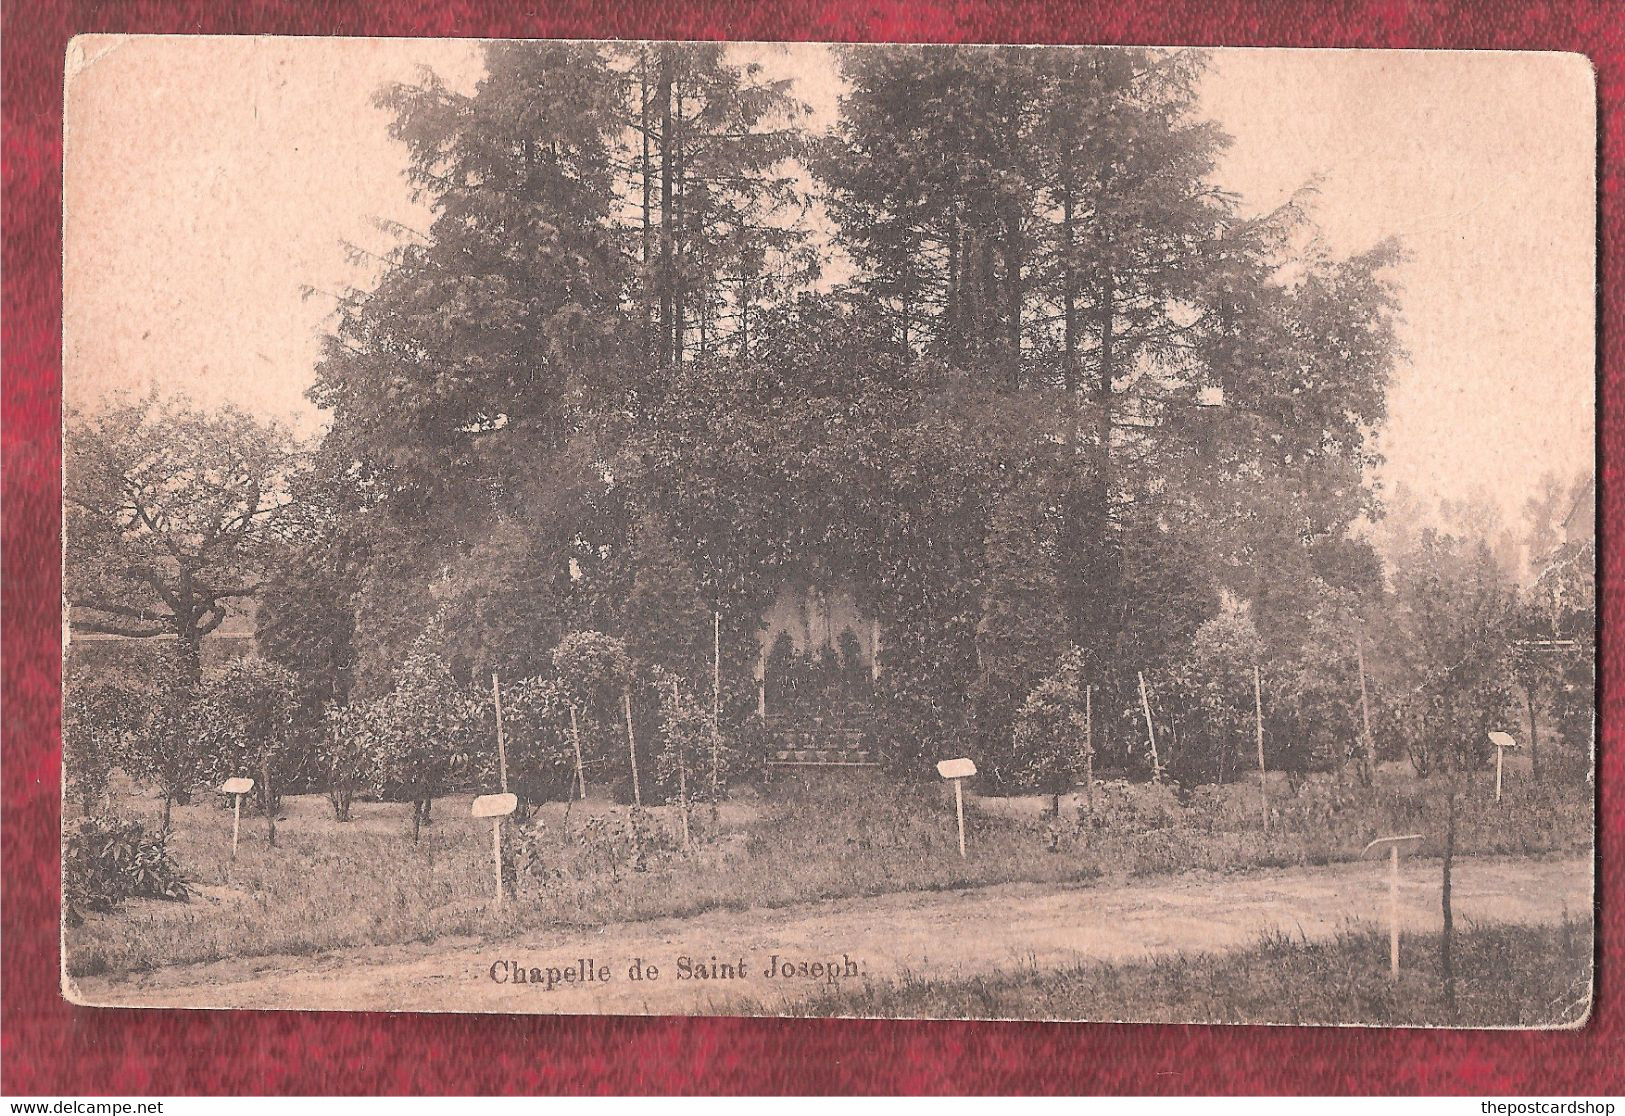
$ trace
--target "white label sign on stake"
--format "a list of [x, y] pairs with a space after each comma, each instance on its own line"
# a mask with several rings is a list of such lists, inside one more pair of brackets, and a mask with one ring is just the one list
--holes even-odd
[[962, 860], [966, 858], [966, 850], [963, 811], [963, 779], [977, 774], [974, 762], [967, 757], [949, 760], [939, 761], [937, 768], [940, 776], [951, 781], [954, 786], [959, 849]]
[[1518, 744], [1510, 734], [1503, 731], [1492, 731], [1487, 734], [1490, 741], [1496, 748], [1496, 779], [1495, 798], [1498, 803], [1502, 796], [1503, 770], [1503, 760], [1506, 748], [1517, 748]]
[[937, 769], [941, 777], [947, 779], [956, 779], [974, 776], [977, 772], [973, 760], [966, 758], [940, 761], [937, 765]]
[[475, 818], [491, 818], [493, 822], [493, 846], [496, 888], [493, 903], [493, 911], [500, 911], [504, 887], [501, 842], [502, 818], [513, 813], [517, 805], [517, 796], [511, 792], [478, 796], [472, 803], [471, 816]]
[[517, 806], [517, 796], [511, 792], [478, 796], [472, 803], [471, 816], [475, 818], [494, 817], [502, 817], [513, 813]]
[[253, 778], [238, 777], [225, 780], [220, 789], [222, 793], [233, 795], [233, 834], [230, 860], [234, 862], [237, 850], [240, 825], [240, 811], [242, 796], [252, 790], [254, 783]]
[[1400, 880], [1399, 851], [1402, 844], [1423, 840], [1421, 833], [1378, 838], [1370, 842], [1361, 853], [1362, 858], [1378, 847], [1386, 845], [1389, 849], [1390, 869], [1389, 904], [1390, 938], [1390, 963], [1391, 979], [1398, 979], [1400, 961], [1399, 956], [1399, 884]]

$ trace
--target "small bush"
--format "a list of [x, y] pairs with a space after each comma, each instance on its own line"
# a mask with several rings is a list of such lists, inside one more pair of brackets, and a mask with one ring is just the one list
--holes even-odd
[[77, 910], [108, 911], [132, 897], [187, 901], [192, 892], [171, 858], [161, 835], [149, 833], [139, 821], [92, 815], [79, 820], [66, 835], [64, 845], [64, 888], [66, 901]]

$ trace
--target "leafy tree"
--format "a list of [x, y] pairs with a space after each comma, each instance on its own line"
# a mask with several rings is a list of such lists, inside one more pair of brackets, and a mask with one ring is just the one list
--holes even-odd
[[381, 794], [396, 794], [413, 804], [413, 841], [417, 841], [434, 799], [447, 792], [457, 775], [470, 767], [483, 735], [482, 704], [458, 686], [436, 648], [438, 633], [432, 627], [417, 639], [399, 672], [394, 690], [363, 705], [358, 714], [376, 750], [376, 768]]
[[325, 793], [337, 822], [350, 822], [356, 796], [363, 790], [380, 782], [376, 768], [383, 749], [373, 733], [378, 723], [368, 702], [358, 702], [346, 706], [328, 707], [323, 738], [316, 752], [316, 763]]
[[621, 767], [622, 757], [630, 757], [620, 732], [625, 726], [621, 720], [632, 680], [632, 664], [624, 643], [620, 640], [597, 631], [585, 630], [566, 633], [553, 652], [555, 676], [564, 699], [575, 713], [582, 728], [595, 730], [582, 739], [585, 763], [614, 771], [629, 770]]
[[114, 768], [125, 764], [135, 738], [143, 729], [144, 705], [151, 697], [137, 686], [122, 679], [103, 679], [81, 676], [69, 679], [63, 694], [63, 766], [67, 793], [78, 799], [85, 815], [99, 814], [107, 804], [111, 774]]
[[1040, 482], [1030, 478], [1005, 495], [997, 506], [986, 548], [986, 577], [982, 621], [976, 637], [980, 671], [977, 686], [982, 743], [988, 773], [997, 785], [1017, 779], [1018, 762], [1013, 750], [1016, 713], [1025, 697], [1048, 672], [1064, 645], [1056, 582], [1053, 512]]
[[1025, 311], [1030, 299], [1038, 158], [1032, 135], [1045, 86], [1032, 52], [1018, 48], [941, 47], [841, 51], [838, 59], [848, 90], [842, 101], [842, 117], [814, 165], [831, 192], [831, 207], [850, 250], [864, 269], [854, 286], [891, 315], [907, 347], [922, 347], [957, 368], [974, 369], [1010, 390], [1022, 386]]
[[[792, 177], [773, 171], [798, 143], [791, 119], [801, 111], [753, 68], [729, 65], [719, 44], [666, 44], [630, 52], [577, 43], [524, 43], [487, 47], [485, 77], [471, 96], [453, 92], [431, 74], [380, 94], [411, 157], [411, 179], [435, 215], [427, 233], [405, 231], [372, 290], [346, 292], [311, 396], [335, 415], [328, 442], [336, 458], [352, 462], [375, 494], [367, 528], [369, 557], [356, 603], [363, 694], [383, 692], [414, 630], [412, 603], [442, 591], [471, 623], [472, 646], [458, 650], [478, 669], [528, 673], [563, 629], [608, 625], [613, 617], [563, 603], [591, 586], [592, 570], [564, 587], [558, 579], [571, 562], [626, 566], [623, 526], [591, 514], [585, 532], [573, 513], [604, 510], [545, 496], [548, 477], [566, 477], [571, 495], [586, 495], [582, 476], [619, 474], [624, 425], [657, 404], [668, 386], [655, 369], [713, 347], [730, 297], [735, 304], [733, 332], [744, 349], [750, 303], [764, 298], [795, 235], [773, 212], [792, 202]], [[500, 618], [531, 613], [508, 607], [529, 585], [539, 590], [543, 631]], [[631, 200], [643, 192], [641, 231]], [[658, 219], [650, 208], [658, 181]]]
[[270, 558], [255, 610], [255, 643], [260, 656], [294, 673], [307, 722], [321, 721], [326, 705], [347, 703], [355, 681], [358, 652], [355, 639], [356, 601], [369, 555], [365, 528], [372, 503], [361, 477], [347, 468], [331, 447], [319, 447], [289, 481], [291, 504], [283, 517], [280, 543]]
[[630, 124], [641, 150], [626, 161], [636, 169], [635, 188], [640, 198], [638, 303], [642, 329], [638, 394], [653, 403], [665, 398], [665, 383], [654, 373], [716, 351], [725, 338], [740, 355], [751, 349], [753, 315], [764, 302], [812, 277], [817, 265], [795, 220], [807, 205], [790, 162], [805, 142], [796, 121], [810, 110], [788, 94], [788, 82], [765, 80], [757, 63], [735, 65], [728, 60], [728, 47], [719, 43], [657, 43], [621, 52], [629, 70]]
[[[1292, 644], [1285, 646], [1266, 640], [1265, 660], [1271, 683], [1265, 698], [1266, 739], [1283, 766], [1299, 768], [1322, 763], [1342, 771], [1351, 756], [1357, 761], [1362, 781], [1370, 783], [1373, 773], [1367, 767], [1368, 752], [1360, 700], [1361, 646], [1364, 626], [1359, 599], [1348, 592], [1322, 588], [1322, 593], [1299, 623], [1300, 632]], [[1370, 741], [1370, 755], [1375, 758], [1376, 741]]]
[[[691, 690], [686, 690], [678, 676], [660, 670], [652, 682], [659, 696], [659, 720], [653, 769], [658, 788], [668, 801], [676, 801], [683, 812], [686, 833], [688, 812], [695, 801], [716, 801], [728, 778], [733, 751], [723, 746], [713, 725], [708, 704]], [[717, 781], [714, 789], [711, 781], [711, 767], [714, 756], [717, 762]]]
[[[554, 679], [528, 678], [502, 687], [503, 714], [508, 756], [508, 786], [526, 806], [573, 797], [576, 779], [573, 743], [570, 734], [570, 708], [563, 687]], [[494, 781], [494, 757], [488, 781]]]
[[354, 599], [359, 587], [357, 564], [346, 561], [339, 547], [318, 545], [286, 549], [263, 587], [255, 618], [255, 643], [260, 655], [291, 673], [297, 694], [313, 720], [325, 704], [347, 702], [354, 683], [356, 659]]
[[622, 617], [629, 652], [640, 665], [673, 671], [690, 685], [697, 684], [702, 664], [709, 662], [712, 626], [710, 612], [701, 601], [693, 574], [673, 549], [665, 523], [655, 514], [645, 513], [639, 520], [632, 556], [636, 571]]
[[1168, 669], [1160, 711], [1164, 717], [1163, 759], [1172, 778], [1183, 784], [1223, 781], [1247, 769], [1255, 728], [1253, 669], [1264, 660], [1264, 647], [1251, 620], [1232, 610], [1211, 618], [1198, 628], [1184, 654]]
[[1532, 760], [1536, 776], [1541, 772], [1537, 708], [1544, 705], [1553, 711], [1561, 737], [1571, 744], [1584, 744], [1590, 737], [1595, 706], [1596, 556], [1594, 537], [1564, 543], [1545, 556], [1534, 583], [1523, 592], [1514, 620], [1513, 635], [1520, 640], [1514, 662], [1524, 693]]
[[[1245, 219], [1211, 176], [1227, 137], [1194, 112], [1204, 59], [1198, 53], [1107, 49], [1044, 53], [956, 48], [878, 52], [849, 50], [840, 63], [850, 86], [842, 120], [815, 167], [829, 186], [843, 244], [860, 264], [853, 294], [884, 306], [906, 341], [1006, 395], [1050, 393], [1049, 409], [1063, 416], [1054, 486], [1058, 506], [1056, 576], [1064, 623], [1112, 692], [1125, 693], [1133, 676], [1124, 666], [1154, 658], [1133, 617], [1157, 612], [1156, 554], [1179, 550], [1192, 603], [1221, 584], [1258, 608], [1262, 623], [1292, 616], [1291, 587], [1318, 578], [1333, 583], [1361, 558], [1347, 544], [1348, 527], [1373, 505], [1363, 479], [1372, 460], [1367, 434], [1382, 418], [1387, 377], [1395, 356], [1392, 291], [1384, 277], [1398, 250], [1388, 243], [1346, 260], [1316, 249], [1304, 196], [1260, 219]], [[1290, 557], [1289, 577], [1257, 559], [1263, 554]]]
[[[487, 74], [471, 96], [452, 91], [433, 75], [383, 90], [378, 102], [396, 115], [391, 131], [408, 149], [411, 181], [435, 216], [426, 233], [404, 229], [372, 289], [341, 292], [337, 327], [328, 339], [311, 396], [334, 415], [325, 448], [371, 492], [364, 527], [367, 556], [355, 605], [362, 696], [386, 693], [431, 595], [449, 588], [443, 575], [462, 564], [501, 517], [519, 514], [535, 483], [572, 469], [571, 445], [594, 411], [626, 393], [625, 243], [610, 218], [617, 205], [612, 150], [622, 128], [622, 80], [596, 45], [574, 43], [503, 43], [486, 49]], [[487, 667], [501, 665], [514, 648], [502, 641], [477, 653]], [[534, 549], [537, 564], [563, 569], [567, 556]]]
[[429, 72], [416, 84], [397, 84], [379, 93], [378, 104], [396, 114], [390, 133], [409, 150], [411, 182], [435, 215], [427, 236], [406, 233], [374, 290], [346, 293], [312, 395], [334, 411], [336, 437], [420, 498], [469, 491], [467, 483], [534, 447], [556, 447], [580, 401], [614, 387], [620, 292], [625, 281], [618, 241], [608, 221], [614, 201], [610, 146], [618, 128], [617, 77], [590, 43], [493, 43], [486, 51], [487, 74], [472, 95], [456, 94]]
[[1092, 711], [1087, 705], [1085, 663], [1082, 651], [1073, 645], [1064, 652], [1055, 670], [1031, 690], [1018, 713], [1014, 737], [1014, 776], [1023, 784], [1054, 796], [1055, 813], [1059, 816], [1059, 799], [1081, 776], [1092, 779]]
[[584, 710], [617, 703], [632, 668], [623, 641], [591, 630], [568, 632], [559, 642], [551, 657], [559, 684], [566, 699]]
[[166, 833], [170, 827], [172, 804], [189, 804], [193, 792], [211, 775], [210, 758], [196, 723], [197, 685], [190, 679], [190, 667], [182, 655], [171, 652], [156, 655], [147, 672], [143, 696], [136, 708], [140, 710], [139, 722], [129, 737], [121, 763], [128, 774], [157, 788], [164, 802], [163, 828]]
[[139, 399], [117, 398], [93, 413], [69, 413], [64, 441], [66, 593], [76, 630], [134, 637], [175, 637], [183, 679], [194, 684], [201, 678], [201, 641], [225, 620], [233, 603], [254, 596], [264, 579], [266, 563], [290, 504], [285, 482], [298, 461], [298, 448], [286, 432], [229, 406], [207, 413], [186, 401], [149, 396]]
[[1565, 484], [1552, 475], [1544, 480], [1541, 493], [1529, 502], [1527, 550], [1530, 558], [1530, 582], [1523, 589], [1516, 613], [1514, 634], [1517, 638], [1516, 671], [1523, 690], [1531, 759], [1535, 778], [1541, 777], [1539, 710], [1551, 709], [1561, 736], [1573, 745], [1586, 746], [1594, 730], [1596, 614], [1595, 477], [1588, 472]]
[[[1009, 755], [1014, 714], [1068, 641], [1079, 645], [1102, 694], [1101, 750], [1123, 752], [1137, 671], [1169, 662], [1227, 591], [1247, 604], [1269, 646], [1291, 652], [1318, 586], [1370, 592], [1376, 565], [1347, 530], [1373, 503], [1364, 482], [1394, 351], [1388, 245], [1342, 260], [1316, 249], [1303, 198], [1254, 220], [1211, 180], [1224, 135], [1194, 111], [1203, 58], [1192, 52], [938, 48], [842, 54], [848, 91], [834, 136], [807, 153], [788, 91], [708, 45], [514, 44], [492, 49], [479, 90], [463, 97], [430, 78], [385, 94], [435, 224], [405, 238], [373, 290], [347, 296], [313, 396], [335, 415], [327, 447], [364, 489], [365, 566], [353, 599], [361, 696], [385, 693], [426, 606], [455, 618], [445, 653], [457, 675], [539, 675], [561, 631], [620, 631], [640, 661], [668, 659], [694, 597], [722, 614], [727, 715], [749, 710], [754, 618], [785, 582], [846, 583], [884, 627], [881, 684], [903, 766], [967, 730]], [[805, 275], [792, 159], [805, 156], [828, 191], [835, 251], [855, 261], [853, 280], [825, 297], [794, 293]], [[1017, 533], [996, 544], [995, 521], [1017, 478], [1041, 475], [1045, 491], [1037, 574], [1023, 572]]]
[[205, 753], [212, 778], [219, 781], [252, 772], [256, 780], [254, 792], [266, 819], [269, 845], [276, 846], [275, 818], [284, 786], [300, 773], [307, 755], [300, 732], [297, 682], [290, 671], [257, 658], [235, 659], [205, 681], [191, 715], [192, 726]]
[[1384, 651], [1405, 686], [1385, 693], [1388, 721], [1401, 738], [1418, 773], [1468, 773], [1488, 761], [1493, 747], [1486, 742], [1489, 730], [1505, 728], [1513, 711], [1511, 641], [1514, 592], [1486, 543], [1469, 542], [1428, 529], [1408, 562], [1395, 571], [1392, 628]]

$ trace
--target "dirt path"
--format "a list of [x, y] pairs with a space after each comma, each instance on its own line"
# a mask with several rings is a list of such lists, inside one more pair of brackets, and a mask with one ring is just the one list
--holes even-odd
[[[1166, 951], [1215, 951], [1246, 946], [1271, 927], [1315, 937], [1386, 917], [1386, 866], [1370, 862], [1228, 876], [1196, 875], [1151, 882], [1057, 888], [1052, 885], [1016, 884], [952, 892], [911, 893], [615, 925], [591, 932], [531, 933], [503, 942], [464, 940], [339, 951], [314, 957], [260, 957], [173, 967], [120, 979], [82, 978], [72, 999], [92, 1005], [567, 1013], [702, 1013], [736, 996], [768, 1002], [805, 996], [824, 981], [896, 976], [904, 971], [950, 979], [1025, 965], [1054, 968], [1088, 958], [1122, 961]], [[1592, 908], [1592, 866], [1589, 858], [1531, 859], [1480, 858], [1457, 863], [1454, 906], [1459, 921], [1556, 922], [1568, 913], [1584, 917]], [[1440, 923], [1438, 862], [1408, 862], [1401, 894], [1404, 928], [1435, 931]], [[745, 973], [744, 977], [684, 977], [680, 958], [711, 964], [712, 958]], [[836, 975], [767, 976], [773, 960], [827, 964]], [[660, 969], [659, 979], [631, 980], [628, 969], [637, 958]], [[511, 982], [511, 969], [535, 968], [545, 977], [543, 985]], [[564, 981], [563, 972], [571, 968], [607, 974], [607, 980]], [[559, 971], [551, 990], [544, 983], [549, 967]]]

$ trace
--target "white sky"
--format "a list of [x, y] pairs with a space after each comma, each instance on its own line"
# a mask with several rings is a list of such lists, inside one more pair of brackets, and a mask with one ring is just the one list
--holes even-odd
[[[1404, 309], [1401, 337], [1410, 355], [1393, 382], [1380, 479], [1438, 498], [1487, 493], [1513, 515], [1547, 469], [1571, 474], [1593, 462], [1595, 127], [1592, 71], [1579, 56], [1477, 52], [1235, 50], [1217, 50], [1202, 88], [1203, 109], [1235, 138], [1217, 176], [1251, 211], [1272, 208], [1314, 176], [1322, 180], [1316, 214], [1332, 250], [1347, 254], [1398, 234], [1413, 256], [1399, 271]], [[88, 403], [112, 388], [184, 390], [203, 403], [229, 401], [312, 432], [323, 418], [304, 398], [332, 306], [330, 298], [300, 294], [305, 286], [331, 291], [366, 279], [368, 272], [347, 260], [344, 241], [377, 251], [391, 242], [373, 223], [383, 217], [425, 228], [428, 216], [407, 197], [404, 150], [385, 135], [389, 116], [369, 103], [374, 90], [429, 65], [454, 85], [470, 89], [480, 72], [478, 44], [469, 40], [122, 37], [81, 37], [70, 50], [66, 161], [65, 397], [69, 405]], [[838, 89], [826, 47], [741, 47], [775, 74], [796, 76], [796, 94], [813, 105], [815, 128], [833, 120]]]

